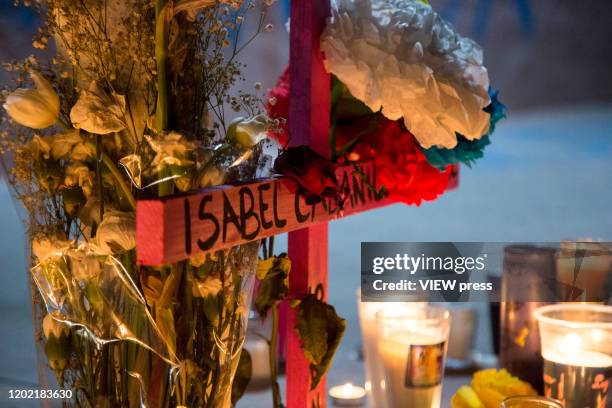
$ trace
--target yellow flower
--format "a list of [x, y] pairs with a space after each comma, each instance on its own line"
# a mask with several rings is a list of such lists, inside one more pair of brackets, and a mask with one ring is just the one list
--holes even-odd
[[58, 119], [60, 108], [60, 101], [58, 96], [49, 82], [39, 73], [32, 71], [31, 75], [36, 87], [35, 89], [28, 89], [20, 88], [14, 91], [7, 97], [4, 108], [13, 120], [22, 125], [35, 129], [40, 129], [49, 127], [55, 124]]
[[83, 243], [76, 249], [69, 250], [66, 254], [65, 257], [71, 261], [69, 262], [73, 279], [82, 280], [87, 280], [99, 275], [102, 271], [102, 267], [100, 258], [91, 244], [87, 244]]
[[511, 375], [504, 369], [498, 371], [494, 369], [487, 369], [475, 373], [470, 386], [464, 386], [460, 387], [451, 400], [451, 408], [498, 408], [503, 400], [509, 397], [516, 396], [533, 396], [537, 394], [529, 384]]
[[480, 400], [478, 396], [471, 387], [465, 385], [460, 387], [451, 400], [451, 408], [484, 408], [483, 404]]
[[268, 128], [267, 119], [264, 115], [259, 115], [252, 118], [246, 119], [239, 117], [232, 122], [228, 128], [227, 133], [227, 137], [229, 141], [245, 149], [250, 149], [266, 137]]
[[136, 238], [135, 229], [136, 227], [135, 214], [113, 210], [105, 212], [102, 222], [98, 227], [96, 238], [97, 245], [101, 253], [108, 254], [130, 250], [136, 247]]

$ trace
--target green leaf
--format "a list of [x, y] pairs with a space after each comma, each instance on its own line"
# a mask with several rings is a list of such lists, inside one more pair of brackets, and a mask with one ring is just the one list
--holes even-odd
[[310, 367], [312, 379], [311, 386], [311, 390], [315, 389], [331, 365], [332, 360], [340, 344], [346, 328], [346, 321], [338, 316], [334, 308], [328, 304], [319, 299], [316, 295], [311, 293], [304, 298], [297, 307], [298, 309], [296, 326], [295, 328], [301, 341], [301, 347], [305, 356], [310, 363]]
[[250, 382], [252, 375], [252, 360], [249, 352], [244, 347], [241, 352], [235, 376], [233, 381], [231, 395], [231, 402], [233, 406], [242, 398]]
[[261, 282], [254, 305], [262, 320], [266, 316], [271, 307], [278, 302], [284, 300], [289, 291], [288, 284], [288, 278], [291, 267], [291, 262], [285, 253], [281, 255], [269, 258], [265, 260], [260, 260], [257, 270], [257, 276]]

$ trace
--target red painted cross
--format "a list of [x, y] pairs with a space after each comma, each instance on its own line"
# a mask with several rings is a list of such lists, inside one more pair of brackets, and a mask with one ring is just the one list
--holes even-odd
[[[360, 163], [358, 176], [351, 165], [337, 169], [337, 177], [341, 187], [350, 190], [344, 209], [340, 210], [332, 199], [315, 205], [308, 205], [300, 194], [291, 191], [290, 181], [280, 177], [245, 184], [214, 187], [190, 194], [154, 200], [140, 200], [137, 204], [137, 256], [140, 264], [155, 266], [179, 261], [198, 255], [256, 240], [288, 231], [288, 251], [292, 264], [289, 298], [300, 298], [321, 283], [327, 292], [328, 258], [328, 221], [392, 203], [387, 199], [377, 200], [373, 187], [378, 188], [374, 166], [370, 163]], [[330, 77], [324, 68], [319, 43], [325, 20], [330, 14], [330, 0], [295, 0], [291, 2], [290, 99], [289, 129], [292, 146], [307, 145], [323, 156], [329, 157], [330, 101]], [[285, 306], [286, 376], [287, 408], [299, 408], [326, 407], [326, 383], [323, 379], [315, 390], [309, 392], [311, 379], [309, 365], [300, 348], [300, 341], [295, 331], [295, 311]], [[452, 187], [456, 186], [456, 180], [451, 180]]]

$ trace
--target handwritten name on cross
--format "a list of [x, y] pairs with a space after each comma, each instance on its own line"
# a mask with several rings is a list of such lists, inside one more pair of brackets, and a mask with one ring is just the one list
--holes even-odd
[[338, 167], [336, 174], [340, 191], [345, 198], [341, 209], [334, 198], [323, 198], [321, 202], [307, 205], [304, 195], [296, 190], [296, 183], [283, 177], [256, 181], [248, 184], [230, 185], [209, 188], [196, 193], [156, 200], [139, 200], [137, 206], [137, 251], [139, 264], [154, 266], [171, 263], [275, 235], [292, 231], [382, 206], [389, 203], [387, 199], [379, 197], [376, 190], [381, 186], [377, 184], [375, 166], [370, 162], [347, 166]]

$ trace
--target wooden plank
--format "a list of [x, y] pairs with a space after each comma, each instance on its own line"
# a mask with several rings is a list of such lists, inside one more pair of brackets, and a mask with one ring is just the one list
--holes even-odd
[[[323, 56], [320, 50], [320, 36], [326, 19], [330, 14], [330, 0], [299, 0], [291, 2], [290, 69], [291, 84], [289, 124], [290, 144], [294, 146], [307, 145], [325, 157], [330, 156], [330, 77], [323, 67]], [[328, 257], [328, 227], [327, 222], [289, 233], [288, 242], [289, 257], [292, 261], [292, 271], [290, 277], [290, 297], [299, 298], [321, 283], [327, 293]], [[311, 377], [309, 365], [300, 348], [300, 341], [295, 330], [296, 311], [287, 308], [286, 331], [287, 356], [286, 363], [287, 380], [286, 384], [287, 408], [324, 408], [326, 404], [326, 382], [323, 378], [317, 388], [310, 392]]]
[[387, 199], [378, 200], [372, 186], [378, 187], [373, 163], [359, 164], [360, 174], [356, 173], [352, 165], [340, 167], [336, 173], [341, 188], [350, 192], [344, 202], [343, 208], [338, 207], [336, 200], [328, 198], [317, 204], [306, 204], [303, 194], [295, 192], [296, 183], [286, 178], [266, 179], [247, 184], [214, 187], [197, 193], [152, 200], [138, 200], [137, 205], [136, 238], [138, 263], [145, 265], [156, 266], [174, 262], [270, 236], [288, 232], [382, 206], [390, 203]]
[[[328, 286], [328, 224], [324, 223], [290, 233], [288, 237], [289, 256], [292, 261], [292, 270], [289, 278], [290, 298], [300, 298], [307, 294], [309, 288], [315, 289], [318, 284], [322, 284], [325, 289], [325, 298], [327, 302]], [[300, 408], [325, 407], [326, 401], [326, 382], [324, 377], [314, 391], [310, 392], [311, 378], [309, 363], [302, 353], [300, 340], [295, 331], [296, 319], [296, 309], [286, 308], [286, 390], [287, 408]]]

